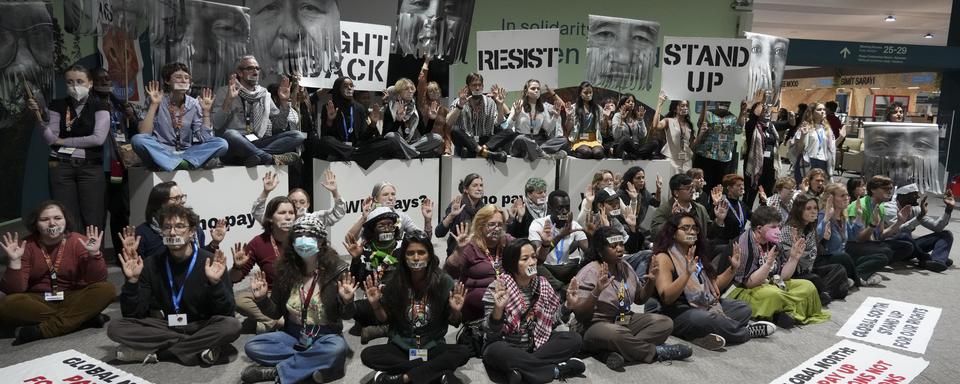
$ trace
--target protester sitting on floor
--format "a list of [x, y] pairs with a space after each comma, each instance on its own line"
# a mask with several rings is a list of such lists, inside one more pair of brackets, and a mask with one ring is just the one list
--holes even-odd
[[[791, 177], [782, 177], [776, 180], [773, 192], [773, 195], [766, 199], [766, 206], [776, 208], [784, 221], [788, 218], [793, 205], [794, 198], [799, 192], [795, 190], [796, 184], [795, 180]], [[765, 198], [765, 192], [759, 195]], [[763, 201], [761, 201], [761, 206], [764, 206]]]
[[856, 242], [855, 246], [868, 249], [872, 251], [887, 254], [890, 263], [908, 260], [916, 257], [914, 243], [908, 239], [896, 238], [900, 233], [900, 227], [905, 224], [913, 213], [912, 207], [904, 207], [899, 209], [891, 219], [892, 224], [888, 224], [885, 219], [887, 214], [883, 204], [890, 201], [894, 187], [892, 179], [881, 175], [875, 175], [865, 184], [866, 195], [848, 205], [845, 213], [847, 217], [864, 227], [855, 239], [851, 238], [850, 242]]
[[488, 204], [478, 210], [468, 231], [466, 223], [461, 223], [456, 236], [457, 248], [455, 252], [445, 260], [444, 269], [448, 271], [457, 271], [456, 275], [464, 284], [467, 290], [463, 312], [463, 321], [468, 322], [483, 318], [483, 308], [482, 297], [488, 285], [502, 273], [502, 255], [503, 249], [513, 238], [504, 232], [505, 214], [493, 204]]
[[285, 247], [278, 264], [278, 275], [269, 296], [265, 273], [256, 273], [250, 289], [259, 309], [267, 316], [275, 320], [284, 319], [284, 330], [256, 335], [245, 344], [244, 349], [247, 356], [257, 364], [246, 367], [241, 376], [243, 383], [276, 380], [281, 383], [322, 382], [343, 376], [348, 347], [342, 335], [342, 320], [351, 318], [354, 311], [354, 299], [357, 283], [349, 273], [348, 268], [328, 246], [327, 230], [321, 221], [311, 217], [302, 217], [295, 222], [290, 232], [290, 242]]
[[[346, 206], [338, 190], [338, 186], [335, 174], [328, 168], [324, 173], [321, 185], [331, 193], [334, 202], [332, 209], [310, 212], [310, 200], [308, 195], [303, 189], [297, 188], [289, 191], [287, 197], [293, 205], [297, 218], [307, 215], [312, 216], [324, 222], [325, 226], [330, 227], [341, 220], [346, 213]], [[279, 185], [277, 173], [267, 171], [263, 178], [263, 190], [254, 202], [251, 212], [255, 221], [262, 222], [268, 195]]]
[[[823, 257], [818, 257], [819, 239], [816, 229], [819, 212], [818, 200], [810, 194], [804, 193], [796, 197], [789, 217], [781, 229], [779, 246], [783, 252], [789, 253], [793, 251], [794, 246], [803, 249], [793, 276], [798, 279], [808, 280], [816, 286], [822, 306], [826, 306], [833, 300], [846, 298], [849, 289], [854, 283], [852, 279], [848, 279], [843, 264], [852, 264], [852, 260], [843, 260], [839, 263], [834, 262], [831, 258]], [[800, 238], [804, 239], [802, 244], [794, 244]]]
[[[663, 183], [661, 177], [657, 174], [656, 181], [656, 189], [653, 195], [646, 189], [646, 175], [644, 169], [638, 166], [633, 166], [624, 173], [617, 191], [621, 199], [621, 205], [624, 207], [634, 207], [637, 224], [642, 223], [651, 207], [657, 208], [661, 205], [662, 187]], [[649, 234], [649, 230], [638, 227], [638, 232], [642, 233], [645, 241]], [[646, 248], [645, 244], [642, 248]], [[631, 253], [628, 248], [628, 253]]]
[[534, 244], [526, 239], [517, 239], [506, 246], [503, 256], [503, 274], [489, 285], [484, 295], [486, 344], [483, 355], [484, 364], [505, 375], [510, 383], [548, 383], [555, 380], [564, 381], [568, 378], [582, 374], [586, 368], [583, 361], [575, 357], [581, 349], [582, 337], [575, 332], [556, 330], [561, 307], [561, 301], [558, 294], [544, 277], [537, 275], [538, 263]]
[[560, 113], [552, 103], [556, 101], [556, 97], [545, 84], [546, 92], [541, 92], [541, 82], [535, 79], [530, 79], [524, 84], [521, 96], [514, 104], [505, 123], [507, 127], [504, 135], [495, 137], [488, 141], [487, 146], [496, 150], [501, 148], [513, 157], [524, 158], [529, 161], [534, 161], [541, 158], [552, 160], [566, 158], [569, 144], [564, 135]]
[[365, 283], [367, 301], [374, 312], [379, 323], [389, 324], [389, 342], [364, 348], [360, 355], [363, 364], [377, 371], [372, 382], [378, 384], [452, 382], [453, 371], [466, 364], [472, 353], [467, 346], [456, 344], [447, 344], [445, 340], [449, 325], [458, 326], [464, 302], [465, 289], [462, 283], [456, 283], [441, 269], [429, 235], [424, 232], [416, 232], [405, 237], [397, 253], [396, 272], [380, 281], [374, 273], [368, 276]]
[[[693, 212], [697, 220], [701, 225], [707, 236], [708, 240], [717, 238], [722, 231], [728, 214], [729, 206], [723, 203], [714, 203], [714, 207], [705, 207], [692, 199], [693, 179], [685, 174], [676, 174], [669, 180], [669, 186], [671, 190], [671, 197], [656, 209], [650, 225], [650, 233], [659, 233], [662, 225], [675, 213], [682, 212]], [[722, 189], [716, 187], [711, 192], [711, 201], [720, 202], [723, 198]], [[713, 215], [708, 214], [708, 209], [713, 210]]]
[[538, 272], [557, 292], [563, 292], [567, 285], [580, 269], [580, 259], [572, 257], [574, 253], [579, 250], [581, 255], [585, 254], [589, 247], [587, 237], [582, 226], [573, 219], [570, 210], [570, 199], [568, 193], [562, 190], [555, 190], [548, 196], [547, 211], [547, 216], [533, 221], [530, 225], [528, 231], [528, 238], [537, 249], [536, 256], [539, 262], [538, 267]]
[[889, 262], [892, 251], [887, 247], [881, 250], [868, 246], [864, 246], [854, 241], [865, 228], [857, 220], [846, 218], [845, 210], [851, 200], [847, 190], [843, 185], [837, 183], [828, 185], [821, 197], [821, 205], [825, 208], [819, 213], [817, 228], [818, 238], [820, 243], [818, 259], [825, 258], [829, 262], [843, 265], [849, 278], [853, 280], [855, 286], [876, 286], [882, 281], [877, 272], [883, 269]]
[[[667, 316], [649, 313], [634, 313], [630, 308], [632, 304], [643, 304], [654, 292], [654, 283], [641, 283], [633, 268], [622, 259], [624, 252], [624, 238], [615, 228], [601, 226], [590, 238], [590, 252], [594, 261], [584, 266], [568, 286], [566, 306], [576, 315], [576, 323], [570, 327], [583, 335], [583, 351], [594, 355], [609, 368], [621, 372], [625, 363], [650, 363], [655, 361], [682, 360], [692, 355], [691, 347], [680, 344], [664, 344], [673, 330], [673, 321]], [[652, 282], [652, 277], [643, 281]]]
[[823, 310], [816, 287], [808, 280], [793, 278], [798, 263], [805, 250], [805, 239], [801, 237], [794, 241], [792, 249], [785, 249], [779, 246], [781, 217], [773, 207], [760, 207], [753, 212], [750, 228], [740, 236], [739, 243], [734, 245], [740, 248], [741, 261], [734, 277], [735, 289], [726, 297], [746, 302], [751, 306], [753, 319], [771, 321], [780, 328], [789, 329], [797, 323], [808, 324], [822, 323], [830, 319], [830, 313]]
[[[942, 272], [954, 263], [949, 257], [953, 241], [953, 234], [945, 229], [951, 218], [951, 214], [955, 206], [955, 201], [949, 190], [944, 195], [943, 200], [945, 208], [943, 214], [937, 218], [931, 217], [928, 209], [927, 196], [920, 197], [920, 193], [917, 185], [913, 183], [901, 187], [896, 190], [895, 202], [887, 202], [883, 205], [887, 226], [893, 226], [899, 211], [909, 207], [909, 214], [905, 223], [901, 224], [899, 234], [894, 235], [895, 239], [912, 242], [914, 249], [914, 253], [910, 258], [916, 258], [922, 268], [935, 272]], [[922, 226], [933, 233], [917, 237], [913, 235], [918, 226]]]
[[693, 199], [706, 207], [712, 206], [711, 197], [709, 191], [706, 190], [706, 182], [703, 169], [694, 167], [684, 173], [693, 179]]
[[591, 182], [584, 192], [584, 196], [578, 209], [578, 214], [576, 218], [576, 222], [584, 223], [587, 221], [592, 210], [593, 205], [593, 201], [596, 195], [601, 189], [608, 188], [616, 188], [615, 176], [611, 170], [603, 169], [594, 174]]
[[723, 227], [717, 237], [720, 242], [727, 243], [736, 239], [746, 230], [746, 226], [750, 218], [752, 207], [747, 206], [741, 199], [744, 195], [744, 178], [738, 174], [728, 174], [723, 177], [721, 182], [722, 188], [726, 191], [725, 198], [714, 204], [726, 204], [729, 212], [726, 216]]
[[171, 63], [161, 67], [162, 89], [158, 82], [152, 80], [145, 89], [149, 104], [145, 118], [140, 122], [139, 133], [130, 139], [134, 150], [148, 168], [157, 168], [164, 171], [195, 169], [202, 167], [213, 168], [221, 166], [219, 157], [227, 153], [228, 143], [223, 139], [214, 136], [211, 115], [215, 96], [209, 89], [205, 89], [199, 99], [187, 95], [191, 84], [189, 69], [182, 63]]
[[27, 217], [25, 223], [30, 235], [20, 241], [19, 233], [4, 233], [2, 247], [7, 257], [5, 271], [0, 282], [0, 290], [7, 295], [0, 299], [0, 327], [9, 328], [15, 327], [13, 345], [64, 335], [85, 327], [101, 327], [110, 318], [100, 313], [114, 300], [116, 288], [106, 280], [107, 270], [100, 248], [103, 234], [96, 226], [87, 226], [86, 236], [69, 230], [72, 218], [68, 217], [62, 204], [56, 201], [44, 201]]
[[[460, 229], [471, 230], [469, 226], [474, 219], [477, 212], [482, 206], [481, 202], [484, 194], [484, 187], [483, 180], [477, 173], [472, 173], [465, 176], [458, 186], [458, 195], [453, 197], [445, 211], [434, 232], [435, 236], [439, 238], [447, 237], [447, 246], [446, 252], [448, 257], [458, 248], [456, 237], [460, 235]], [[456, 272], [445, 268], [455, 279], [460, 277]], [[474, 231], [479, 230], [474, 227]]]
[[577, 99], [572, 108], [567, 108], [564, 129], [569, 132], [568, 139], [571, 143], [571, 155], [583, 159], [602, 159], [606, 157], [603, 145], [603, 139], [601, 132], [607, 130], [608, 122], [604, 118], [602, 110], [599, 104], [593, 100], [594, 89], [591, 83], [584, 81], [578, 87]]
[[234, 316], [235, 304], [232, 287], [227, 274], [226, 256], [219, 249], [214, 253], [199, 247], [196, 234], [199, 218], [192, 209], [177, 205], [167, 205], [158, 212], [158, 220], [162, 228], [164, 251], [149, 258], [144, 258], [132, 248], [125, 248], [121, 261], [126, 280], [123, 286], [120, 299], [123, 318], [111, 321], [107, 328], [107, 336], [119, 345], [116, 354], [117, 361], [155, 363], [159, 360], [174, 359], [186, 365], [206, 364], [211, 365], [224, 362], [220, 359], [222, 347], [231, 343], [239, 337], [241, 324]]
[[601, 227], [610, 226], [618, 230], [625, 239], [625, 248], [629, 254], [635, 253], [641, 249], [644, 245], [645, 239], [644, 235], [640, 230], [637, 224], [636, 215], [636, 200], [634, 200], [634, 205], [627, 206], [623, 206], [621, 202], [623, 200], [618, 193], [611, 188], [604, 188], [597, 193], [593, 201], [592, 214], [583, 226], [594, 227]]
[[376, 127], [379, 120], [379, 109], [368, 115], [367, 108], [354, 99], [354, 81], [346, 77], [339, 77], [333, 83], [330, 100], [320, 109], [320, 120], [317, 128], [319, 136], [311, 136], [310, 147], [317, 150], [312, 155], [320, 160], [337, 161], [354, 161], [365, 169], [381, 158], [391, 158], [400, 151], [393, 143], [384, 139]]
[[536, 220], [547, 216], [549, 208], [547, 194], [547, 184], [544, 179], [537, 177], [532, 177], [527, 180], [525, 185], [523, 197], [515, 200], [509, 211], [510, 216], [507, 222], [507, 233], [516, 238], [526, 238], [530, 235], [529, 230], [531, 224]]
[[[165, 249], [161, 232], [161, 223], [158, 216], [159, 211], [164, 207], [172, 205], [185, 206], [187, 197], [175, 181], [168, 181], [156, 185], [152, 188], [148, 197], [145, 212], [145, 222], [137, 226], [135, 230], [130, 227], [125, 228], [121, 236], [124, 248], [130, 247], [135, 237], [139, 238], [139, 245], [136, 250], [141, 257], [148, 259], [155, 255], [165, 253]], [[225, 237], [226, 233], [226, 220], [220, 219], [211, 231], [211, 242], [204, 246], [205, 236], [201, 228], [195, 227], [196, 232], [195, 238], [200, 246], [211, 252], [215, 252]]]
[[743, 343], [752, 338], [769, 336], [777, 329], [773, 324], [765, 321], [750, 323], [751, 311], [750, 306], [739, 300], [720, 298], [730, 285], [741, 261], [740, 248], [734, 247], [728, 268], [719, 274], [707, 249], [706, 238], [693, 215], [688, 212], [674, 214], [664, 226], [655, 246], [655, 258], [650, 265], [650, 273], [655, 278], [661, 313], [672, 318], [674, 322], [673, 335], [686, 339], [708, 350], [718, 350], [729, 344]]

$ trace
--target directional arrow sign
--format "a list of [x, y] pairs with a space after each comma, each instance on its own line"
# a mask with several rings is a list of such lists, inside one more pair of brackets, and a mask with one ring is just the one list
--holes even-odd
[[847, 58], [847, 56], [851, 53], [849, 49], [846, 47], [844, 47], [840, 52], [843, 58]]

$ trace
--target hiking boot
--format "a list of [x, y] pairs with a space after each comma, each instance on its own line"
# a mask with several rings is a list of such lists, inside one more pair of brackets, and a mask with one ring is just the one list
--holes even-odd
[[300, 155], [295, 152], [288, 152], [281, 154], [272, 156], [274, 164], [279, 166], [292, 164], [297, 163], [301, 161]]
[[689, 346], [682, 344], [664, 344], [656, 346], [656, 360], [659, 361], [682, 360], [692, 356], [692, 350]]
[[694, 344], [708, 350], [713, 351], [719, 350], [725, 347], [725, 340], [722, 336], [715, 334], [711, 333], [704, 336], [690, 340]]
[[946, 264], [938, 261], [932, 260], [927, 260], [922, 263], [922, 267], [927, 270], [933, 272], [938, 272], [936, 273], [942, 272], [948, 268]]
[[97, 314], [96, 316], [83, 322], [81, 326], [87, 328], [103, 328], [106, 323], [110, 320], [109, 316], [102, 314]]
[[399, 374], [391, 375], [385, 372], [379, 371], [375, 375], [373, 381], [374, 384], [403, 384], [403, 374]]
[[216, 157], [213, 157], [206, 161], [202, 166], [203, 169], [210, 170], [214, 169], [223, 168], [223, 165], [220, 159]]
[[14, 329], [14, 340], [12, 344], [14, 346], [23, 344], [42, 339], [44, 338], [40, 330], [38, 325], [27, 325], [25, 326], [19, 326]]
[[585, 370], [585, 366], [584, 362], [580, 359], [576, 358], [571, 358], [564, 362], [557, 364], [557, 369], [558, 373], [557, 378], [562, 381], [568, 378], [578, 376], [582, 374]]
[[773, 323], [778, 327], [784, 329], [791, 329], [796, 325], [796, 321], [790, 316], [784, 312], [779, 312], [773, 315]]
[[610, 369], [614, 371], [622, 372], [624, 369], [625, 361], [623, 357], [619, 353], [615, 352], [609, 352], [603, 360], [605, 365]]
[[241, 381], [244, 383], [251, 383], [271, 381], [275, 381], [278, 375], [276, 367], [270, 367], [255, 365], [251, 365], [243, 369], [241, 376]]
[[776, 331], [776, 325], [770, 322], [764, 321], [756, 321], [746, 327], [751, 338], [759, 338], [766, 337], [772, 334]]
[[139, 362], [143, 364], [153, 363], [157, 363], [159, 360], [157, 356], [156, 351], [135, 349], [122, 344], [117, 347], [115, 359], [124, 362]]
[[507, 161], [507, 157], [508, 157], [506, 153], [501, 151], [488, 151], [490, 150], [486, 151], [486, 158], [491, 161], [494, 162], [500, 162], [502, 163]]
[[388, 326], [383, 325], [379, 326], [370, 326], [362, 328], [360, 338], [361, 336], [361, 344], [366, 345], [370, 341], [379, 338], [388, 336], [387, 335]]
[[244, 159], [243, 165], [248, 168], [253, 167], [260, 165], [261, 161], [259, 157], [256, 155], [251, 155]]
[[869, 286], [876, 286], [881, 284], [883, 280], [881, 276], [877, 273], [873, 273], [865, 280], [864, 285]]

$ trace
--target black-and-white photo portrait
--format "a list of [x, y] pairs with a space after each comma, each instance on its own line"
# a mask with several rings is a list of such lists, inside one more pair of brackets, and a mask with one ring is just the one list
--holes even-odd
[[41, 104], [51, 96], [54, 75], [56, 42], [60, 37], [55, 29], [50, 3], [41, 1], [0, 2], [0, 79], [0, 121], [0, 126], [5, 126], [11, 122], [6, 119], [18, 114], [24, 110], [24, 101], [27, 97], [26, 87], [29, 87], [34, 97]]
[[868, 178], [874, 175], [884, 175], [890, 177], [898, 187], [915, 182], [922, 192], [942, 193], [938, 160], [939, 144], [939, 132], [937, 124], [901, 123], [864, 123], [864, 175]]
[[653, 77], [653, 70], [656, 64], [657, 46], [660, 36], [660, 24], [656, 22], [594, 15], [590, 15], [589, 20], [587, 44], [587, 80], [597, 87], [618, 90], [648, 90], [652, 87]]
[[95, 23], [95, 18], [100, 0], [64, 0], [64, 16], [63, 27], [65, 32], [77, 36], [91, 36], [96, 35], [97, 31]]
[[467, 46], [469, 40], [475, 0], [400, 0], [398, 8], [396, 42], [397, 51], [404, 55], [412, 55], [418, 57], [429, 56], [444, 60], [465, 62]]
[[751, 55], [749, 63], [749, 91], [745, 97], [749, 100], [761, 89], [773, 96], [772, 103], [778, 104], [783, 74], [786, 63], [789, 44], [789, 40], [781, 37], [749, 32], [745, 32], [745, 37], [751, 41]]
[[340, 36], [340, 13], [338, 0], [247, 0], [246, 5], [250, 8], [252, 50], [248, 52], [254, 55], [262, 69], [261, 82], [268, 84], [279, 80], [278, 74], [299, 74], [305, 77], [319, 77], [331, 71], [338, 72], [341, 55]]

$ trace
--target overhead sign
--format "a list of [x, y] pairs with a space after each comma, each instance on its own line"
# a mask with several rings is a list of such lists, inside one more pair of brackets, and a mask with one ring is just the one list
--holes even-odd
[[787, 65], [806, 66], [850, 66], [912, 68], [947, 69], [960, 69], [960, 48], [956, 47], [877, 43], [870, 43], [822, 40], [791, 39], [787, 60]]
[[838, 332], [836, 335], [874, 344], [905, 350], [920, 354], [924, 353], [942, 312], [941, 308], [927, 306], [875, 297], [868, 297]]
[[302, 78], [300, 84], [306, 87], [330, 89], [338, 75], [345, 76], [352, 79], [356, 90], [365, 91], [381, 91], [387, 88], [387, 76], [391, 46], [391, 27], [383, 25], [342, 21], [340, 23], [342, 60], [340, 64], [340, 74], [328, 72], [323, 77], [309, 78]]
[[11, 383], [57, 384], [61, 383], [112, 384], [150, 384], [150, 382], [121, 370], [102, 361], [93, 358], [75, 350], [68, 350], [49, 355], [0, 369], [0, 377], [4, 377], [4, 382]]
[[717, 38], [687, 38], [665, 37], [661, 67], [662, 78], [661, 87], [670, 99], [681, 100], [740, 101], [748, 91], [748, 83], [750, 52], [750, 42], [745, 39]]
[[919, 376], [927, 366], [929, 362], [920, 358], [914, 358], [848, 340], [843, 340], [808, 360], [771, 382], [771, 384], [806, 384], [835, 383], [891, 383], [906, 384]]
[[520, 91], [528, 79], [538, 79], [541, 84], [556, 88], [558, 81], [558, 69], [560, 64], [559, 29], [535, 29], [533, 30], [498, 31], [485, 31], [477, 32], [477, 70], [484, 78], [486, 84], [497, 84], [509, 91]]

